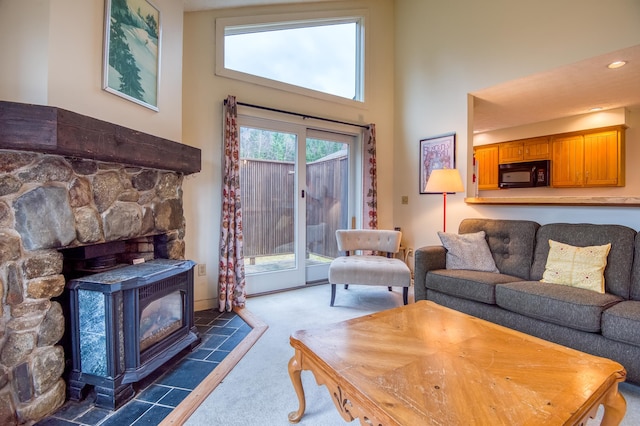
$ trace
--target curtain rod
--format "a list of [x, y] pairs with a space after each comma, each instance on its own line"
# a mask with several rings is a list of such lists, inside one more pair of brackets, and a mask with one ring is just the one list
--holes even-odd
[[[358, 127], [365, 129], [369, 129], [370, 125], [364, 125], [326, 118], [293, 112], [279, 109], [241, 102], [236, 102], [237, 105], [242, 106], [259, 109], [275, 112], [297, 116], [301, 117], [304, 119], [313, 119], [330, 122], [347, 125]], [[225, 98], [224, 102], [226, 106], [227, 101]]]

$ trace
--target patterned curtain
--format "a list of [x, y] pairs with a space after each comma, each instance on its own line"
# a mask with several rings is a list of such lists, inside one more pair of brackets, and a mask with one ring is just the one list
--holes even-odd
[[222, 194], [219, 282], [219, 312], [230, 311], [235, 307], [243, 308], [246, 300], [244, 259], [243, 252], [242, 217], [240, 191], [239, 152], [239, 129], [237, 121], [237, 108], [235, 96], [228, 96], [224, 104], [224, 148]]
[[363, 229], [377, 229], [377, 181], [376, 158], [376, 147], [375, 124], [370, 124], [368, 129], [365, 133], [364, 154], [364, 163], [363, 190], [364, 194]]

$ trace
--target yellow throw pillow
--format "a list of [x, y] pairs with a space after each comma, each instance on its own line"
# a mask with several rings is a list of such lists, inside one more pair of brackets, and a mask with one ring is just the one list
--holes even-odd
[[607, 264], [607, 256], [611, 247], [611, 243], [600, 246], [577, 247], [562, 243], [553, 240], [549, 240], [550, 248], [544, 273], [541, 281], [551, 283], [566, 285], [604, 293], [605, 289], [604, 270]]

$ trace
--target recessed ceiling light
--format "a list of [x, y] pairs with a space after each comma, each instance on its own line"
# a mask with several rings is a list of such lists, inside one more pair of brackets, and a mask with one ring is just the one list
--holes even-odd
[[628, 62], [624, 61], [615, 61], [606, 66], [610, 69], [614, 69], [619, 68], [623, 66]]
[[594, 108], [590, 108], [589, 111], [592, 112], [600, 111], [604, 108], [600, 107], [592, 107]]

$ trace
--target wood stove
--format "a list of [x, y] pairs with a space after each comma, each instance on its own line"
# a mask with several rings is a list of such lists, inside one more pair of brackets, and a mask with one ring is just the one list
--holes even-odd
[[194, 262], [185, 260], [156, 259], [74, 279], [66, 285], [69, 292], [72, 364], [68, 382], [68, 396], [74, 400], [82, 399], [84, 386], [93, 385], [96, 393], [95, 405], [113, 410], [118, 408], [134, 396], [133, 384], [141, 380], [186, 348], [194, 348], [201, 340], [194, 325], [193, 296], [193, 274]]

